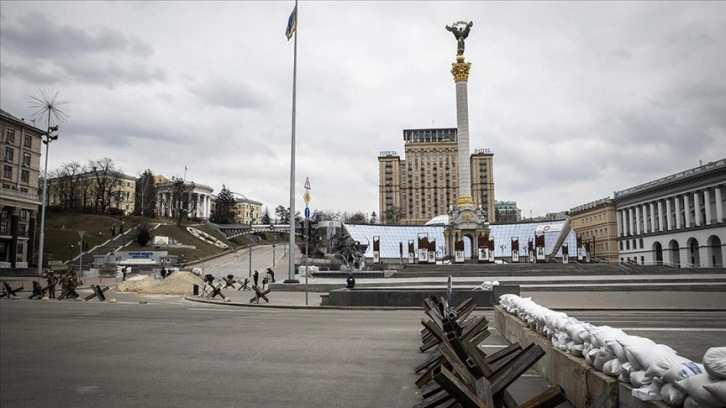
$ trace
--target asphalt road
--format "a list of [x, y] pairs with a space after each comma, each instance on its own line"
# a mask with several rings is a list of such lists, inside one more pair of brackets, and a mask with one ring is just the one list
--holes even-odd
[[383, 407], [411, 406], [421, 400], [415, 390], [413, 368], [425, 357], [417, 351], [419, 322], [424, 312], [408, 311], [355, 311], [236, 308], [172, 302], [141, 304], [118, 304], [77, 302], [3, 301], [0, 306], [0, 405], [10, 407], [36, 407], [40, 406], [113, 407], [147, 406], [154, 407]]
[[[421, 401], [412, 368], [424, 360], [425, 355], [418, 352], [420, 322], [424, 311], [410, 310], [341, 310], [250, 308], [193, 303], [174, 297], [150, 297], [147, 305], [131, 299], [116, 304], [95, 302], [0, 300], [0, 406], [25, 407], [47, 406], [106, 407], [150, 406], [157, 407], [410, 407]], [[623, 328], [628, 334], [641, 335], [670, 346], [686, 357], [697, 361], [710, 346], [723, 346], [726, 332], [726, 312], [688, 311], [573, 311], [567, 314], [590, 323]], [[495, 333], [482, 345], [487, 353], [504, 345], [504, 340]], [[532, 391], [521, 384], [537, 380], [530, 375], [520, 381], [516, 395]]]

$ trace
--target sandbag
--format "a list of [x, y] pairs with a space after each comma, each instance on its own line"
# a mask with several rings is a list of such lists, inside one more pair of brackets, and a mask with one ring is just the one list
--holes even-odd
[[602, 372], [607, 375], [613, 377], [618, 377], [622, 371], [622, 364], [617, 357], [606, 362], [603, 366]]
[[693, 362], [686, 362], [688, 363], [678, 364], [670, 368], [663, 376], [663, 380], [664, 380], [672, 384], [674, 384], [678, 381], [686, 378], [692, 376], [700, 374], [705, 372], [703, 365]]
[[620, 382], [622, 382], [626, 384], [630, 384], [630, 372], [633, 371], [632, 366], [627, 362], [626, 362], [621, 365], [621, 372], [618, 378]]
[[[646, 370], [661, 358], [666, 357], [672, 357], [677, 355], [676, 351], [666, 345], [660, 344], [652, 344], [645, 342], [623, 346], [628, 361], [635, 367], [640, 367]], [[637, 360], [637, 364], [630, 360], [633, 359]]]
[[702, 385], [704, 389], [705, 389], [717, 398], [726, 406], [726, 381], [722, 380], [715, 383]]
[[660, 356], [654, 363], [650, 365], [646, 371], [646, 378], [650, 378], [651, 380], [657, 378], [662, 378], [669, 369], [674, 366], [684, 364], [692, 361], [684, 357], [675, 354], [671, 354], [665, 353]]
[[651, 383], [644, 380], [645, 376], [645, 370], [635, 370], [637, 371], [632, 371], [630, 374], [630, 384], [631, 384], [635, 387], [641, 387], [649, 384]]
[[630, 335], [630, 336], [617, 339], [618, 343], [623, 347], [627, 361], [632, 365], [635, 370], [640, 370], [644, 369], [639, 360], [633, 352], [637, 349], [638, 351], [643, 350], [647, 350], [648, 347], [652, 347], [656, 345], [656, 343], [649, 339], [644, 337]]
[[616, 356], [607, 348], [602, 348], [598, 350], [593, 362], [593, 366], [599, 371], [603, 371], [603, 365], [607, 362], [613, 359], [616, 359]]
[[676, 407], [680, 407], [683, 403], [688, 394], [678, 389], [672, 384], [667, 382], [662, 385], [660, 392], [661, 397], [665, 403], [671, 406]]
[[700, 374], [688, 377], [678, 381], [674, 384], [676, 388], [688, 394], [689, 397], [694, 399], [699, 405], [706, 405], [719, 408], [726, 407], [726, 403], [723, 402], [703, 386], [708, 385], [715, 384], [718, 382], [711, 379], [706, 372]]
[[726, 347], [713, 347], [708, 349], [704, 355], [703, 360], [704, 368], [712, 378], [720, 380], [726, 380]]
[[634, 388], [630, 393], [636, 398], [643, 401], [661, 400], [660, 392], [662, 383], [658, 381], [651, 382], [652, 383], [639, 388]]

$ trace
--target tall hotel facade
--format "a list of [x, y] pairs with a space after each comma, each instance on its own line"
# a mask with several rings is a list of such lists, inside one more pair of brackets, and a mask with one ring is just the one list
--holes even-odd
[[[381, 152], [378, 158], [379, 164], [379, 216], [382, 224], [422, 225], [437, 215], [447, 214], [451, 206], [456, 206], [459, 195], [458, 187], [457, 154], [457, 128], [435, 128], [433, 129], [408, 129], [403, 131], [405, 160], [393, 151]], [[480, 206], [490, 223], [495, 221], [493, 162], [493, 153], [486, 149], [477, 149], [470, 155], [471, 177], [471, 192], [475, 207]]]

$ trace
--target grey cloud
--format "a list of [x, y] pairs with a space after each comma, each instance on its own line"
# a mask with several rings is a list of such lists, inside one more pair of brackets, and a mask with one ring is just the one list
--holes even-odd
[[32, 83], [40, 85], [52, 85], [61, 82], [62, 75], [57, 69], [53, 70], [49, 70], [42, 65], [44, 64], [8, 64], [2, 63], [0, 66], [0, 76], [9, 78], [14, 77]]
[[162, 81], [166, 79], [165, 72], [157, 68], [150, 67], [145, 64], [120, 60], [111, 61], [93, 60], [89, 61], [67, 60], [58, 61], [58, 65], [63, 68], [67, 75], [81, 82], [88, 82], [111, 87], [120, 83], [148, 83], [156, 81]]
[[257, 109], [262, 107], [267, 103], [267, 99], [261, 93], [245, 82], [229, 78], [227, 79], [214, 77], [206, 81], [187, 88], [187, 90], [203, 101], [215, 105], [225, 107], [231, 109]]
[[144, 58], [150, 56], [153, 52], [152, 47], [140, 39], [127, 36], [121, 32], [102, 27], [94, 29], [83, 29], [67, 25], [58, 24], [45, 15], [37, 12], [32, 12], [18, 17], [15, 23], [11, 25], [7, 19], [0, 29], [0, 35], [3, 39], [2, 45], [10, 51], [27, 56], [37, 58], [49, 58], [84, 55], [90, 53], [111, 52], [115, 51], [134, 56]]

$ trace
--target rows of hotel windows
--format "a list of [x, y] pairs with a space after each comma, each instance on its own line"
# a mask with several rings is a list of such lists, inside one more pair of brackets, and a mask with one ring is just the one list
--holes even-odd
[[[5, 163], [14, 163], [15, 161], [16, 146], [20, 147], [19, 152], [20, 164], [25, 167], [30, 167], [31, 163], [31, 153], [27, 151], [23, 151], [23, 148], [28, 149], [32, 149], [32, 135], [25, 135], [23, 139], [22, 146], [16, 144], [15, 129], [6, 129], [5, 136], [5, 143], [11, 146], [6, 146], [5, 149], [3, 158]], [[13, 181], [15, 175], [13, 173], [13, 166], [8, 164], [3, 164], [2, 178], [9, 181]], [[30, 171], [26, 169], [20, 169], [20, 182], [26, 183], [30, 183]], [[27, 188], [21, 186], [20, 191], [24, 192], [28, 192]], [[3, 183], [3, 187], [10, 188], [11, 186]]]
[[[403, 199], [407, 204], [407, 211], [409, 218], [413, 217], [415, 208], [420, 209], [421, 216], [426, 217], [437, 215], [441, 211], [439, 197], [449, 204], [456, 193], [456, 189], [450, 184], [451, 173], [455, 173], [455, 166], [451, 157], [452, 149], [438, 149], [434, 148], [406, 152], [410, 159], [406, 161], [405, 184], [403, 188]], [[443, 179], [445, 184], [442, 188], [438, 183], [439, 179]], [[414, 174], [414, 169], [419, 169], [418, 178]], [[420, 199], [416, 191], [420, 189]], [[432, 174], [427, 173], [428, 168]]]
[[[403, 162], [402, 201], [407, 204], [404, 209], [409, 218], [413, 217], [416, 212], [425, 217], [432, 217], [446, 211], [446, 205], [450, 204], [456, 197], [458, 190], [451, 182], [452, 176], [456, 174], [455, 160], [451, 157], [455, 151], [435, 148], [412, 151], [407, 151], [407, 156], [411, 158]], [[394, 207], [394, 199], [393, 194], [394, 162], [385, 162], [384, 169], [385, 207], [386, 211], [392, 211]], [[487, 161], [479, 161], [479, 168], [478, 180], [473, 189], [481, 191], [479, 196], [482, 207], [486, 208], [488, 201], [488, 191], [486, 187], [489, 180]], [[443, 186], [439, 184], [439, 180], [443, 180]], [[414, 174], [417, 169], [419, 174]]]

